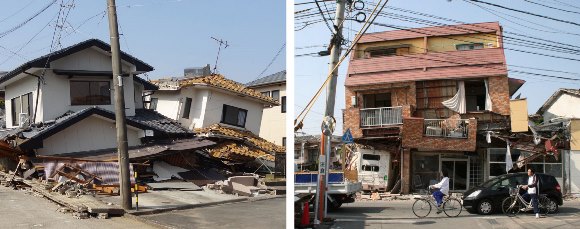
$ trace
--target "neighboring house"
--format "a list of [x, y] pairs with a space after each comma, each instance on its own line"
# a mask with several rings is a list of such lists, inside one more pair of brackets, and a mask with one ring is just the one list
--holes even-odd
[[393, 174], [402, 174], [402, 193], [408, 193], [413, 189], [425, 189], [429, 183], [439, 179], [439, 170], [450, 171], [451, 191], [461, 192], [480, 184], [491, 177], [506, 173], [505, 164], [493, 163], [498, 156], [505, 155], [506, 143], [493, 139], [491, 144], [485, 141], [485, 131], [509, 131], [510, 98], [524, 81], [508, 78], [502, 40], [502, 29], [498, 22], [483, 23], [389, 31], [366, 34], [358, 41], [351, 56], [345, 83], [346, 107], [343, 112], [344, 129], [350, 128], [356, 143], [379, 150], [391, 152]]
[[[295, 136], [294, 145], [295, 152], [294, 155], [294, 163], [297, 167], [297, 171], [298, 170], [302, 171], [311, 169], [312, 170], [316, 170], [319, 162], [320, 148], [320, 141], [321, 143], [320, 135], [302, 135], [300, 136]], [[339, 162], [339, 157], [337, 153], [342, 145], [341, 138], [340, 136], [335, 136], [333, 135], [331, 139], [331, 147], [330, 162], [331, 170], [334, 162]]]
[[578, 105], [580, 102], [580, 89], [569, 89], [561, 88], [550, 97], [547, 100], [538, 110], [536, 114], [542, 116], [543, 122], [546, 125], [557, 125], [561, 123], [561, 127], [567, 130], [569, 134], [570, 147], [569, 150], [563, 150], [558, 159], [561, 163], [569, 165], [564, 170], [562, 176], [564, 180], [564, 186], [566, 191], [573, 194], [580, 194], [580, 109]]
[[[113, 95], [114, 91], [110, 47], [107, 43], [94, 39], [90, 39], [29, 61], [0, 77], [0, 88], [6, 91], [6, 130], [2, 131], [1, 137], [5, 140], [12, 141], [26, 154], [40, 156], [67, 155], [103, 151], [114, 151], [117, 146]], [[187, 138], [193, 137], [193, 132], [181, 127], [171, 120], [154, 111], [144, 109], [142, 95], [144, 90], [157, 90], [156, 86], [136, 76], [153, 70], [151, 66], [132, 56], [122, 52], [121, 57], [125, 104], [126, 108], [127, 138], [129, 147], [133, 148], [141, 146], [156, 140]]]
[[166, 79], [151, 81], [160, 88], [151, 95], [151, 108], [170, 118], [174, 119], [187, 129], [191, 130], [212, 126], [210, 125], [218, 123], [231, 128], [246, 129], [256, 134], [260, 133], [263, 111], [263, 106], [279, 106], [278, 102], [272, 98], [264, 95], [237, 82], [228, 79], [220, 75], [209, 75], [199, 77], [179, 79], [178, 80]]
[[280, 106], [271, 106], [273, 105], [264, 106], [259, 136], [269, 141], [279, 145], [286, 146], [286, 109], [287, 105], [286, 98], [286, 71], [284, 70], [262, 78], [258, 79], [246, 84], [247, 87], [255, 90], [261, 93], [262, 95], [271, 97], [275, 100], [279, 102]]

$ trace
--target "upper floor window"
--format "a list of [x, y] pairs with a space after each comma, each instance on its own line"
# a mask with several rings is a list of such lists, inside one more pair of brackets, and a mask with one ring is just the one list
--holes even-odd
[[270, 97], [270, 91], [263, 91], [265, 92], [261, 92], [261, 95], [266, 97]]
[[271, 92], [271, 96], [274, 100], [279, 101], [280, 97], [280, 91], [278, 90], [274, 90]]
[[11, 98], [11, 103], [12, 125], [17, 127], [20, 123], [20, 114], [26, 114], [29, 118], [32, 113], [32, 93], [28, 93], [21, 96], [16, 97], [12, 99]]
[[467, 50], [483, 49], [484, 47], [483, 43], [474, 43], [472, 44], [460, 44], [456, 45], [456, 49], [460, 51]]
[[70, 81], [70, 89], [71, 105], [111, 105], [110, 81]]
[[247, 116], [247, 110], [228, 105], [224, 104], [223, 107], [221, 122], [227, 124], [240, 127], [245, 127], [246, 120]]
[[189, 119], [191, 107], [192, 102], [192, 98], [190, 98], [186, 97], [186, 100], [184, 106], [184, 110], [182, 116], [182, 118]]
[[372, 108], [387, 107], [391, 107], [391, 94], [389, 93], [383, 93], [379, 94], [369, 94], [363, 95], [363, 98], [364, 108]]
[[409, 49], [408, 45], [401, 45], [399, 46], [379, 47], [375, 47], [367, 49], [366, 53], [365, 51], [365, 56], [368, 58], [384, 56], [404, 55], [409, 54]]
[[281, 113], [286, 113], [286, 96], [282, 96], [281, 101]]
[[156, 110], [157, 109], [158, 99], [159, 98], [151, 98], [149, 109], [154, 110]]

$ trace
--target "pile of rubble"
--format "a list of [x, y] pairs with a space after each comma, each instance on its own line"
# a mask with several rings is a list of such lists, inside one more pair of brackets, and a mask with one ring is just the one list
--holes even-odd
[[274, 195], [278, 194], [276, 189], [270, 188], [264, 184], [263, 180], [260, 182], [259, 176], [254, 174], [252, 175], [234, 176], [230, 177], [226, 180], [218, 181], [213, 184], [208, 184], [207, 188], [221, 193], [230, 194], [241, 196], [254, 197], [265, 194]]

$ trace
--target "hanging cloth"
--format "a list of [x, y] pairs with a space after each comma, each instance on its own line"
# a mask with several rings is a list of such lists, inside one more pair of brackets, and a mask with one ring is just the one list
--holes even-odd
[[458, 90], [455, 96], [452, 98], [448, 100], [442, 102], [443, 105], [448, 108], [452, 110], [461, 114], [465, 114], [466, 112], [466, 105], [465, 90], [465, 86], [464, 81], [458, 81]]
[[489, 88], [488, 79], [485, 79], [484, 81], [485, 85], [486, 93], [485, 110], [490, 111], [492, 111], [492, 103], [491, 98], [489, 92]]
[[506, 148], [507, 148], [505, 161], [506, 165], [506, 173], [508, 173], [513, 167], [513, 162], [511, 157], [510, 144], [509, 140], [506, 140], [507, 144]]

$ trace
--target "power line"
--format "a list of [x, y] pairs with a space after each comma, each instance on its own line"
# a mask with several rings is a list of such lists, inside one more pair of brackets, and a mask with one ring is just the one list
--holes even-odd
[[273, 58], [272, 59], [268, 65], [266, 67], [258, 76], [255, 80], [261, 77], [269, 68], [274, 62], [280, 54], [284, 49], [286, 47], [286, 43], [284, 43]]
[[501, 5], [488, 2], [484, 1], [476, 0], [462, 0], [467, 2], [469, 1], [476, 2], [504, 9], [520, 13], [534, 16], [547, 19], [564, 23], [573, 25], [580, 26], [580, 24], [578, 23], [560, 19], [555, 18], [530, 12], [512, 8]]
[[561, 11], [570, 13], [579, 14], [580, 14], [580, 12], [568, 10], [563, 9], [559, 8], [546, 5], [539, 3], [534, 2], [529, 0], [523, 0], [529, 3], [542, 6], [548, 8]]
[[32, 0], [30, 2], [23, 7], [17, 11], [12, 14], [1, 20], [0, 19], [0, 23], [1, 23], [11, 18], [21, 12], [28, 7], [35, 1]]
[[45, 11], [49, 8], [56, 3], [57, 0], [54, 0], [48, 4], [43, 8], [39, 11], [35, 13], [35, 14], [28, 18], [24, 21], [8, 30], [4, 31], [5, 32], [0, 33], [0, 38], [2, 38], [11, 33], [17, 30], [22, 27]]

